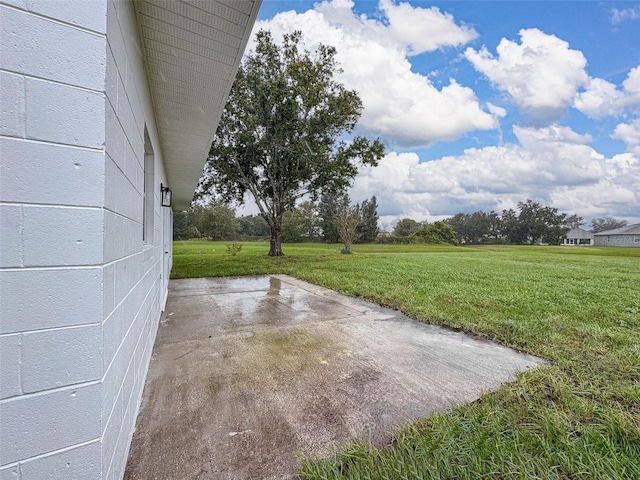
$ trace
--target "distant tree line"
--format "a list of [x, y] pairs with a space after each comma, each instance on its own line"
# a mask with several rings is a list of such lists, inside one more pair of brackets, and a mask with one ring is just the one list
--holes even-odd
[[[304, 201], [284, 213], [282, 224], [282, 241], [288, 243], [310, 241], [314, 242], [343, 243], [343, 251], [348, 254], [352, 244], [377, 242], [385, 243], [480, 244], [487, 243], [532, 244], [559, 244], [570, 229], [586, 225], [582, 217], [562, 212], [529, 199], [518, 203], [516, 209], [504, 209], [501, 213], [477, 211], [473, 213], [459, 213], [443, 220], [430, 223], [407, 218], [400, 219], [391, 232], [381, 231], [378, 224], [377, 200], [375, 196], [353, 205], [347, 193], [334, 194], [326, 193], [320, 196], [318, 202]], [[213, 240], [246, 240], [269, 239], [270, 232], [267, 222], [259, 215], [236, 216], [235, 209], [221, 200], [214, 199], [205, 205], [194, 205], [189, 211], [174, 213], [174, 239], [205, 238]], [[591, 220], [591, 228], [594, 233], [626, 226], [628, 222], [611, 217], [602, 217]]]
[[[529, 199], [517, 204], [517, 209], [505, 209], [499, 214], [494, 211], [488, 212], [479, 211], [472, 213], [459, 213], [444, 220], [454, 231], [460, 243], [467, 244], [496, 243], [525, 244], [560, 244], [569, 230], [585, 225], [584, 219], [578, 215], [559, 212], [557, 208], [546, 206]], [[424, 224], [408, 218], [403, 218], [397, 223], [392, 234], [392, 238], [411, 238]], [[611, 217], [593, 218], [591, 228], [594, 233], [625, 226], [628, 222]]]
[[[530, 199], [524, 202], [519, 202], [516, 209], [504, 209], [500, 215], [494, 211], [489, 212], [477, 211], [473, 213], [459, 213], [442, 221], [455, 232], [459, 243], [466, 244], [497, 243], [524, 244], [559, 244], [564, 236], [570, 229], [584, 224], [583, 218], [575, 215], [559, 212], [557, 208], [542, 205]], [[393, 231], [393, 237], [404, 237], [415, 235], [423, 225], [419, 222], [406, 218], [399, 221]]]
[[[530, 200], [518, 203], [517, 209], [504, 209], [501, 214], [492, 211], [488, 213], [481, 211], [470, 213], [460, 213], [444, 220], [453, 228], [461, 242], [470, 244], [487, 243], [536, 244], [558, 245], [571, 229], [585, 226], [585, 221], [581, 216], [560, 212], [556, 209]], [[628, 221], [609, 217], [602, 217], [591, 220], [591, 232], [596, 233], [626, 226]], [[401, 228], [408, 228], [406, 221]]]
[[[304, 201], [284, 213], [282, 223], [282, 241], [286, 243], [309, 241], [333, 243], [345, 242], [349, 246], [354, 243], [373, 243], [379, 234], [376, 196], [366, 200], [361, 203], [352, 204], [348, 194], [342, 193], [337, 195], [323, 194], [318, 202]], [[174, 213], [174, 239], [206, 238], [213, 240], [248, 240], [267, 239], [270, 235], [269, 225], [261, 215], [249, 215], [237, 217], [235, 209], [221, 200], [215, 198], [205, 205], [194, 205], [187, 211]]]
[[458, 234], [461, 241], [468, 244], [489, 243], [534, 244], [559, 244], [567, 232], [572, 228], [584, 225], [584, 221], [582, 217], [561, 212], [556, 208], [543, 205], [530, 200], [517, 203], [517, 210], [511, 209], [504, 209], [500, 215], [493, 211], [488, 213], [480, 211], [469, 214], [458, 214], [445, 220]]

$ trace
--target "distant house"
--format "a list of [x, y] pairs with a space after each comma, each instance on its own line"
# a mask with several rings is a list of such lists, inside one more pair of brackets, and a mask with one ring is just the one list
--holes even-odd
[[139, 0], [135, 1], [87, 0], [46, 1], [0, 0], [0, 479], [68, 479], [97, 480], [122, 478], [161, 311], [164, 307], [172, 261], [172, 211], [188, 208], [260, 5], [260, 0]]
[[563, 245], [593, 245], [594, 234], [590, 231], [579, 228], [572, 228], [566, 235], [563, 240]]
[[601, 232], [594, 234], [594, 244], [598, 246], [631, 246], [640, 247], [640, 224], [633, 224], [620, 228]]

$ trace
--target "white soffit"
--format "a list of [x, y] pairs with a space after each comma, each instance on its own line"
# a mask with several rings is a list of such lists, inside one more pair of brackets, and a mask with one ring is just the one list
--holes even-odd
[[145, 54], [147, 72], [168, 183], [173, 192], [173, 209], [180, 210], [188, 208], [199, 179], [216, 129], [260, 6], [262, 0], [139, 0], [134, 2]]

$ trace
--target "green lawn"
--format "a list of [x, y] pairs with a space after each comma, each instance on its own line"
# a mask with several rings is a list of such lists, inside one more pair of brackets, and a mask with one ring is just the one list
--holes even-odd
[[175, 242], [172, 278], [283, 273], [394, 308], [416, 319], [482, 335], [509, 346], [551, 360], [551, 365], [520, 374], [517, 380], [471, 404], [419, 421], [399, 433], [393, 446], [380, 450], [364, 445], [350, 445], [337, 458], [302, 461], [303, 474], [307, 479], [540, 478], [640, 479], [640, 248], [495, 246], [463, 247], [411, 245], [354, 245], [354, 255], [339, 255], [340, 245], [304, 244], [284, 245], [285, 258], [267, 258], [268, 242], [245, 243], [237, 256], [227, 255], [226, 242], [187, 241]]

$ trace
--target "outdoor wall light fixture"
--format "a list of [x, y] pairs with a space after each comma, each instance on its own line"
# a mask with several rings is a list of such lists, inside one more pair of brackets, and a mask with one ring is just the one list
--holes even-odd
[[161, 185], [161, 205], [164, 207], [171, 207], [171, 204], [172, 192], [170, 188], [166, 187], [162, 184]]

